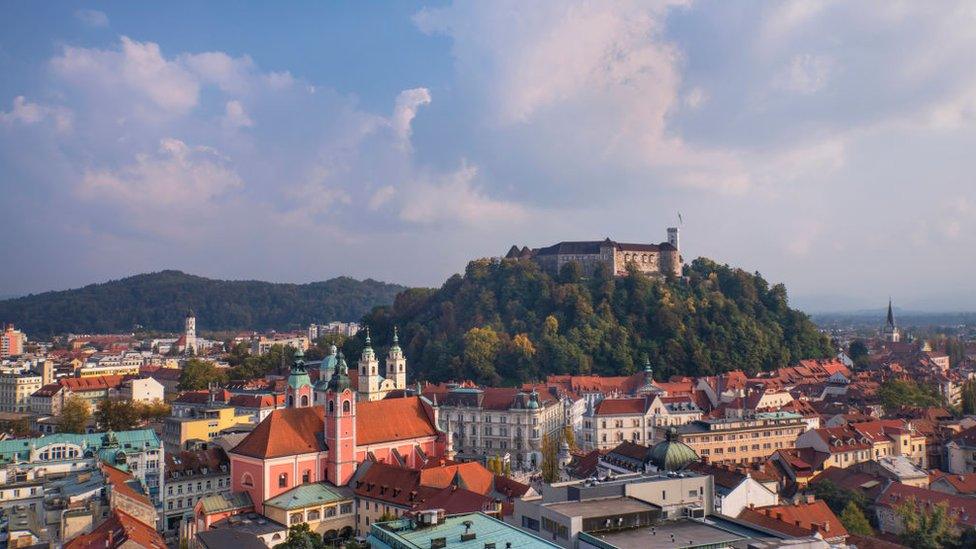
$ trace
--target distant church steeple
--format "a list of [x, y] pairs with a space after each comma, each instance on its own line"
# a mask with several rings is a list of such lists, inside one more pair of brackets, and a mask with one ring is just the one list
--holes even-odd
[[887, 312], [886, 323], [882, 331], [882, 334], [885, 341], [891, 343], [895, 343], [900, 341], [900, 332], [895, 323], [891, 299], [890, 297]]

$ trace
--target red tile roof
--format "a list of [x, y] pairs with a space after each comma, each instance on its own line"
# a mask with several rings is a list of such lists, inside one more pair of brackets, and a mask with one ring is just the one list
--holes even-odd
[[647, 400], [644, 398], [625, 398], [621, 399], [604, 399], [598, 403], [594, 412], [597, 415], [624, 415], [643, 414], [647, 407]]
[[[324, 409], [321, 405], [305, 408], [290, 408], [274, 410], [231, 452], [253, 457], [268, 458], [323, 451], [321, 434], [324, 430]], [[419, 396], [356, 403], [356, 424], [357, 446], [432, 436], [438, 433], [432, 418]]]
[[953, 495], [933, 490], [911, 486], [895, 482], [887, 487], [876, 501], [876, 505], [895, 508], [907, 501], [914, 501], [917, 506], [926, 508], [941, 504], [947, 505], [950, 514], [954, 516], [959, 523], [968, 527], [976, 527], [976, 498]]
[[930, 471], [930, 487], [937, 481], [941, 481], [947, 483], [961, 495], [971, 495], [976, 494], [976, 473], [960, 474], [953, 474], [938, 470]]
[[745, 521], [790, 535], [805, 536], [818, 532], [826, 539], [843, 538], [847, 536], [848, 532], [839, 519], [821, 499], [815, 501], [795, 504], [743, 509], [738, 518]]
[[146, 505], [152, 507], [152, 503], [146, 494], [136, 491], [134, 485], [138, 486], [138, 482], [133, 475], [107, 464], [103, 463], [101, 468], [106, 478], [107, 484], [111, 485], [116, 492]]
[[73, 378], [62, 378], [57, 381], [62, 386], [73, 392], [79, 392], [99, 390], [116, 389], [120, 387], [125, 377], [121, 375], [107, 375], [103, 376], [96, 376]]
[[64, 549], [113, 549], [128, 544], [147, 549], [166, 549], [166, 545], [159, 533], [151, 527], [120, 510], [116, 508], [111, 516], [91, 532], [77, 537], [64, 544]]

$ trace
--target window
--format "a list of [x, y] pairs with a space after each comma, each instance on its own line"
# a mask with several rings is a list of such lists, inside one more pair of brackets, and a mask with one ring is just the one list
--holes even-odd
[[350, 413], [351, 408], [350, 405], [350, 401], [348, 400], [344, 400], [343, 403], [343, 413], [346, 414]]
[[302, 482], [305, 483], [309, 483], [311, 480], [311, 471], [306, 469], [303, 474], [302, 478]]
[[352, 504], [351, 502], [349, 503], [344, 503], [340, 505], [340, 513], [344, 515], [349, 514], [353, 512], [352, 508]]
[[279, 476], [278, 483], [279, 487], [287, 487], [288, 485], [288, 477], [287, 473], [281, 473]]
[[307, 516], [307, 520], [310, 521], [319, 520], [320, 518], [320, 511], [318, 510], [312, 510], [308, 512]]
[[333, 506], [331, 507], [327, 507], [325, 510], [325, 517], [328, 518], [336, 516], [336, 508], [337, 507]]
[[329, 414], [334, 413], [334, 401], [332, 400], [331, 399], [328, 403], [328, 412], [331, 413]]
[[301, 406], [306, 408], [309, 404], [309, 400], [307, 395], [302, 395], [301, 400]]
[[248, 473], [243, 473], [241, 483], [243, 487], [250, 488], [254, 486], [252, 476]]
[[290, 515], [289, 522], [290, 525], [294, 525], [303, 522], [303, 514], [299, 512], [300, 513], [294, 513]]

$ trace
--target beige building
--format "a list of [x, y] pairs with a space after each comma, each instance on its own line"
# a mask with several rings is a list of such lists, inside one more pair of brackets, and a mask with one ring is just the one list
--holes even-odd
[[607, 450], [615, 447], [624, 441], [648, 445], [663, 438], [663, 427], [680, 426], [702, 418], [702, 410], [687, 396], [667, 397], [660, 394], [653, 394], [634, 398], [606, 399], [599, 402], [585, 413], [582, 422], [582, 437], [578, 444], [584, 449], [590, 450], [595, 449]]
[[561, 401], [552, 393], [525, 392], [516, 388], [473, 387], [449, 386], [445, 392], [441, 387], [429, 386], [423, 393], [438, 407], [443, 426], [452, 443], [453, 450], [459, 459], [483, 461], [492, 456], [509, 456], [512, 468], [537, 468], [541, 461], [542, 438], [547, 435], [556, 437], [563, 426], [563, 407]]
[[195, 417], [169, 417], [164, 420], [162, 440], [167, 453], [174, 453], [187, 449], [192, 442], [209, 442], [222, 431], [238, 425], [251, 423], [251, 414], [245, 414], [239, 415], [234, 407], [221, 404], [214, 404], [204, 409], [200, 410]]
[[694, 421], [676, 428], [680, 441], [686, 444], [705, 460], [712, 462], [727, 462], [748, 463], [764, 460], [778, 449], [792, 448], [801, 434], [806, 430], [806, 424], [802, 416], [798, 414], [783, 412], [758, 413], [748, 418], [711, 419]]
[[846, 426], [815, 429], [802, 434], [796, 441], [796, 448], [812, 448], [819, 452], [829, 453], [830, 457], [823, 464], [824, 469], [831, 466], [844, 468], [859, 463], [894, 456], [903, 456], [922, 469], [927, 468], [927, 448], [925, 436], [914, 429], [910, 423], [899, 419], [850, 423]]
[[263, 513], [266, 517], [279, 523], [291, 527], [304, 523], [313, 531], [322, 535], [325, 540], [332, 540], [342, 536], [349, 536], [355, 527], [356, 517], [354, 495], [348, 487], [338, 487], [324, 482], [301, 484], [280, 495], [265, 501]]
[[36, 375], [24, 366], [14, 368], [4, 368], [0, 373], [0, 411], [25, 413], [31, 411], [31, 395], [41, 388], [43, 379], [41, 375]]

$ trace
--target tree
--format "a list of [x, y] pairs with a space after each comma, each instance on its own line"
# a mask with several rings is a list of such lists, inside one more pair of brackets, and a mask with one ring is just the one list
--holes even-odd
[[547, 434], [544, 434], [542, 439], [541, 448], [542, 458], [541, 469], [542, 477], [545, 482], [550, 483], [557, 481], [559, 477], [558, 452], [558, 442]]
[[130, 400], [105, 398], [99, 402], [95, 414], [96, 423], [103, 430], [123, 431], [134, 429], [140, 422], [139, 412], [134, 402]]
[[950, 514], [947, 504], [940, 503], [932, 507], [920, 506], [914, 498], [910, 498], [894, 509], [904, 525], [904, 530], [900, 537], [902, 542], [914, 549], [938, 549], [955, 545], [955, 532], [956, 517]]
[[161, 421], [171, 414], [171, 406], [160, 400], [156, 400], [151, 402], [142, 402], [136, 403], [136, 409], [138, 417], [145, 421]]
[[869, 351], [864, 341], [860, 339], [856, 339], [849, 344], [848, 351], [848, 355], [854, 363], [854, 368], [858, 370], [862, 368], [868, 364]]
[[844, 489], [829, 480], [822, 480], [811, 485], [816, 498], [824, 501], [836, 515], [842, 514], [845, 509], [852, 503], [859, 507], [862, 511], [867, 508], [867, 498], [861, 493]]
[[490, 326], [471, 328], [464, 336], [463, 362], [465, 369], [465, 373], [479, 382], [489, 385], [496, 385], [500, 380], [495, 369], [495, 360], [500, 347], [500, 341], [497, 333]]
[[839, 518], [849, 532], [862, 535], [869, 536], [873, 535], [874, 533], [868, 520], [862, 510], [854, 501], [850, 501], [844, 509]]
[[961, 397], [961, 410], [964, 415], [976, 414], [976, 381], [972, 380], [968, 380], [963, 385]]
[[190, 359], [185, 363], [180, 375], [179, 389], [184, 390], [198, 390], [207, 389], [211, 383], [223, 383], [227, 381], [226, 374], [218, 370], [215, 365], [211, 362], [198, 359]]
[[322, 549], [324, 545], [321, 535], [316, 532], [312, 531], [308, 524], [303, 522], [290, 527], [285, 541], [274, 546], [274, 549]]
[[582, 269], [579, 263], [575, 261], [570, 261], [563, 264], [559, 272], [561, 282], [573, 284], [578, 283], [582, 277]]
[[65, 402], [62, 407], [61, 413], [58, 419], [58, 427], [61, 432], [81, 434], [85, 433], [86, 426], [91, 417], [91, 411], [87, 402], [78, 396], [72, 395]]
[[892, 411], [905, 406], [918, 407], [937, 406], [942, 404], [941, 396], [932, 388], [919, 385], [911, 380], [901, 380], [893, 379], [883, 383], [878, 392], [879, 399], [887, 411]]
[[577, 449], [577, 447], [575, 439], [575, 435], [573, 431], [572, 426], [566, 425], [562, 432], [562, 440], [566, 441], [570, 449], [573, 450]]

